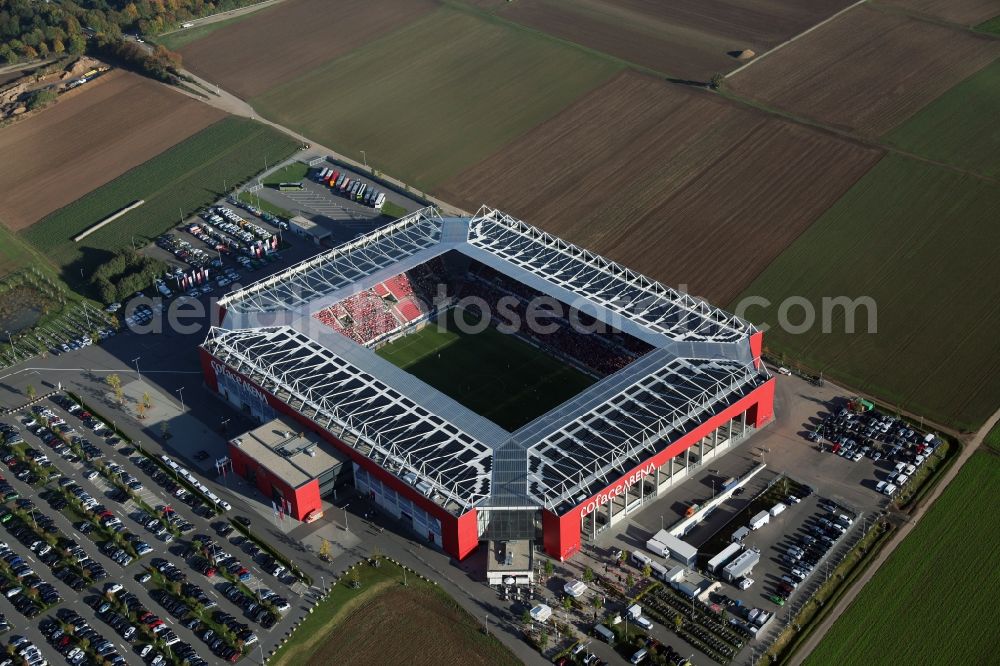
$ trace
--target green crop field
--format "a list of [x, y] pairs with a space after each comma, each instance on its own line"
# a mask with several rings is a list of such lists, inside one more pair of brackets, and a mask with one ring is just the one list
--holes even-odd
[[[245, 119], [232, 117], [223, 119], [67, 206], [51, 214], [22, 232], [24, 237], [63, 270], [65, 278], [72, 283], [78, 281], [81, 269], [86, 273], [116, 250], [154, 238], [179, 223], [183, 219], [265, 168], [265, 162], [275, 163], [286, 158], [298, 148], [298, 142], [268, 126]], [[144, 204], [77, 243], [71, 237], [139, 198], [145, 200]]]
[[[379, 355], [505, 429], [514, 430], [579, 393], [594, 382], [594, 378], [552, 357], [512, 335], [501, 333], [491, 326], [480, 333], [469, 333], [459, 330], [449, 315], [448, 324], [443, 330], [435, 323], [379, 349]], [[473, 323], [475, 317], [468, 315], [469, 324]]]
[[805, 662], [806, 666], [894, 666], [900, 664], [996, 664], [996, 633], [990, 629], [993, 608], [1000, 585], [1000, 571], [991, 557], [1000, 546], [1000, 515], [995, 508], [1000, 499], [1000, 459], [991, 453], [976, 452], [913, 531], [882, 566]]
[[888, 142], [901, 148], [939, 161], [954, 164], [995, 178], [1000, 177], [1000, 124], [996, 119], [1000, 105], [1000, 60], [997, 60], [959, 84], [924, 108], [885, 137]]
[[0, 278], [10, 274], [29, 265], [33, 265], [44, 270], [45, 266], [44, 261], [36, 250], [13, 232], [0, 225]]
[[411, 24], [313, 70], [252, 100], [255, 107], [264, 115], [356, 159], [365, 151], [368, 163], [426, 191], [483, 158], [607, 80], [620, 68], [618, 64], [525, 30], [444, 7]]
[[[767, 349], [774, 355], [786, 354], [807, 367], [871, 393], [922, 416], [966, 430], [974, 430], [996, 409], [1000, 386], [1000, 348], [995, 344], [1000, 323], [1000, 264], [997, 260], [1000, 232], [995, 212], [1000, 210], [1000, 186], [905, 157], [886, 156], [781, 255], [755, 281], [731, 307], [739, 312], [742, 299], [752, 296], [767, 298], [767, 306], [751, 304], [742, 313], [771, 327], [763, 336]], [[855, 333], [847, 333], [844, 308], [829, 308], [829, 316], [823, 317], [823, 298], [871, 298], [876, 308], [856, 310]], [[777, 325], [782, 308], [786, 307], [786, 322], [795, 325], [805, 322], [805, 308], [793, 300], [804, 298], [816, 316], [805, 333]], [[876, 332], [867, 334], [870, 311], [876, 313]]]
[[976, 29], [994, 34], [1000, 35], [1000, 16], [997, 16], [976, 26]]
[[984, 444], [990, 449], [1000, 454], [1000, 423], [998, 423], [987, 435], [984, 440]]
[[191, 28], [180, 29], [152, 38], [155, 42], [171, 50], [177, 50], [190, 43], [208, 36], [219, 29], [254, 16], [254, 12], [248, 12], [231, 18], [195, 26]]

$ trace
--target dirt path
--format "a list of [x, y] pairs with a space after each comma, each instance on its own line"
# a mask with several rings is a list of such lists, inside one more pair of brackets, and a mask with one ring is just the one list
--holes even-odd
[[870, 580], [904, 539], [909, 535], [922, 517], [956, 476], [964, 464], [979, 447], [988, 433], [1000, 419], [1000, 409], [997, 409], [986, 422], [965, 444], [958, 457], [932, 491], [919, 505], [916, 510], [896, 532], [875, 559], [840, 599], [834, 608], [813, 632], [790, 662], [794, 666], [801, 665], [825, 636], [835, 622], [850, 605]]
[[[200, 97], [178, 88], [184, 94], [231, 114], [246, 117], [271, 126], [293, 137], [309, 147], [310, 153], [320, 156], [328, 155], [348, 164], [361, 172], [370, 171], [363, 164], [341, 154], [331, 148], [316, 143], [311, 139], [289, 128], [259, 116], [250, 104], [229, 92], [205, 81], [189, 71], [183, 71], [184, 74], [191, 77], [207, 90], [216, 92]], [[428, 195], [424, 195], [426, 199], [438, 206], [444, 214], [467, 216], [471, 214], [456, 206]], [[383, 173], [378, 177], [401, 188], [407, 187], [406, 183]]]

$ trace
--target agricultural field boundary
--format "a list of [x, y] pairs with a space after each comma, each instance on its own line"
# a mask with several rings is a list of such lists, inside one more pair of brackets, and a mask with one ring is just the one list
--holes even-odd
[[[256, 162], [269, 150], [268, 158], [279, 161], [296, 151], [297, 142], [267, 126], [241, 118], [228, 117], [221, 120], [51, 214], [22, 232], [21, 237], [46, 254], [50, 262], [63, 269], [65, 279], [73, 282], [80, 281], [78, 269], [92, 268], [102, 260], [100, 255], [131, 246], [135, 239], [151, 239], [177, 225], [179, 221], [223, 195], [226, 177], [230, 186], [236, 186], [252, 178], [263, 167]], [[146, 201], [143, 207], [123, 217], [121, 224], [110, 225], [87, 238], [87, 243], [73, 243], [71, 237], [92, 223], [139, 197]], [[195, 183], [191, 182], [200, 175], [206, 176]]]
[[869, 1], [867, 0], [858, 0], [857, 2], [842, 9], [831, 16], [794, 36], [782, 43], [754, 58], [749, 62], [724, 75], [724, 78], [728, 78], [744, 70], [754, 64], [821, 27], [834, 20], [843, 14], [852, 10], [856, 7]]

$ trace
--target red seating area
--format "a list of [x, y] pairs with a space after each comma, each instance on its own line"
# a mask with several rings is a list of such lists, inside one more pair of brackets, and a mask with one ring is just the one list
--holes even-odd
[[[494, 311], [500, 299], [505, 296], [514, 296], [519, 304], [514, 309], [522, 324], [520, 334], [530, 337], [561, 355], [570, 358], [602, 375], [616, 372], [650, 349], [649, 345], [613, 328], [600, 333], [575, 330], [567, 319], [556, 320], [558, 327], [552, 332], [531, 331], [526, 325], [528, 304], [540, 293], [481, 264], [474, 263], [462, 280], [457, 294], [449, 290], [451, 297], [478, 296], [486, 301]], [[427, 315], [435, 305], [440, 284], [446, 283], [444, 265], [439, 258], [392, 277], [367, 290], [347, 298], [314, 315], [318, 320], [361, 344], [366, 344], [379, 339]], [[586, 326], [594, 321], [589, 317], [581, 315], [578, 319]]]
[[436, 260], [417, 267], [410, 274], [402, 273], [384, 281], [367, 290], [347, 298], [317, 313], [314, 318], [361, 344], [366, 344], [378, 339], [423, 316], [430, 310], [425, 303], [432, 303], [435, 291], [443, 273], [441, 262]]
[[397, 303], [396, 310], [399, 316], [407, 323], [415, 321], [425, 314], [422, 309], [413, 299], [407, 298], [407, 299]]
[[399, 302], [414, 294], [414, 290], [407, 275], [404, 273], [393, 277], [378, 285], [380, 287], [385, 287], [390, 294]]

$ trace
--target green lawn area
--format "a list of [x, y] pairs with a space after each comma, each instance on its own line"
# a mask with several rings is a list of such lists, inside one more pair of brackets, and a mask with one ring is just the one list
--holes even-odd
[[355, 569], [360, 588], [351, 588], [352, 574], [342, 577], [327, 596], [268, 662], [276, 666], [342, 664], [468, 664], [472, 666], [514, 666], [520, 663], [495, 637], [482, 632], [480, 621], [469, 614], [438, 587], [409, 573], [405, 587], [402, 569], [384, 559], [378, 569], [362, 561]]
[[1000, 60], [996, 60], [931, 103], [885, 137], [888, 142], [905, 150], [939, 161], [949, 163], [996, 178], [1000, 176], [1000, 125], [997, 119], [1000, 112]]
[[987, 435], [984, 440], [984, 445], [995, 452], [1000, 453], [1000, 423], [998, 423]]
[[[995, 344], [1000, 323], [1000, 266], [995, 249], [1000, 245], [1000, 228], [996, 216], [1000, 206], [1000, 187], [976, 178], [899, 156], [886, 156], [783, 253], [750, 286], [731, 308], [739, 312], [741, 299], [753, 296], [767, 298], [769, 306], [751, 305], [742, 312], [752, 320], [770, 325], [763, 342], [772, 354], [784, 353], [812, 368], [922, 416], [966, 430], [975, 430], [996, 409], [1000, 386], [1000, 348]], [[830, 334], [822, 331], [823, 297], [872, 298], [877, 308], [877, 332], [869, 334], [867, 309], [857, 310], [856, 333], [846, 333], [844, 308], [835, 308], [828, 318]], [[776, 325], [782, 304], [789, 298], [805, 298], [816, 313], [815, 324], [800, 334]], [[796, 305], [789, 310], [787, 320], [794, 325], [803, 322], [803, 308]]]
[[421, 19], [311, 71], [250, 101], [262, 114], [357, 159], [365, 150], [368, 163], [423, 190], [429, 190], [553, 115], [586, 92], [600, 85], [620, 69], [619, 65], [528, 31], [454, 9], [442, 8]]
[[812, 654], [804, 662], [806, 666], [895, 666], [899, 664], [996, 664], [996, 633], [989, 628], [1000, 584], [1000, 571], [992, 557], [1000, 545], [1000, 515], [995, 508], [1000, 499], [1000, 459], [989, 452], [976, 452], [913, 531], [882, 566]]
[[[514, 430], [579, 393], [595, 382], [593, 378], [537, 349], [513, 335], [501, 333], [491, 326], [480, 333], [467, 333], [458, 329], [449, 315], [448, 324], [443, 330], [435, 323], [379, 349], [379, 355], [505, 429]], [[471, 314], [468, 319], [471, 325], [475, 318]]]
[[298, 182], [304, 180], [308, 174], [310, 168], [306, 163], [295, 161], [267, 175], [262, 180], [262, 185], [276, 185], [286, 182]]
[[982, 31], [1000, 35], [1000, 16], [997, 16], [978, 25], [975, 29]]
[[45, 268], [44, 260], [37, 251], [23, 240], [15, 233], [0, 224], [0, 277], [3, 277], [29, 265], [34, 265], [40, 268]]
[[168, 49], [175, 51], [190, 43], [206, 37], [217, 30], [254, 16], [255, 12], [249, 12], [224, 20], [208, 23], [185, 29], [179, 29], [173, 32], [151, 38], [155, 42], [162, 45]]
[[[285, 159], [299, 147], [295, 140], [265, 125], [241, 118], [229, 117], [214, 124], [67, 206], [49, 215], [23, 232], [23, 237], [63, 270], [63, 276], [70, 284], [79, 281], [81, 268], [86, 274], [117, 249], [154, 238], [177, 224], [186, 217], [264, 169], [266, 162], [273, 163]], [[144, 204], [76, 244], [71, 237], [136, 199], [145, 199]]]
[[289, 219], [294, 215], [291, 212], [270, 202], [256, 194], [243, 191], [236, 196], [240, 201], [256, 207], [260, 210]]

